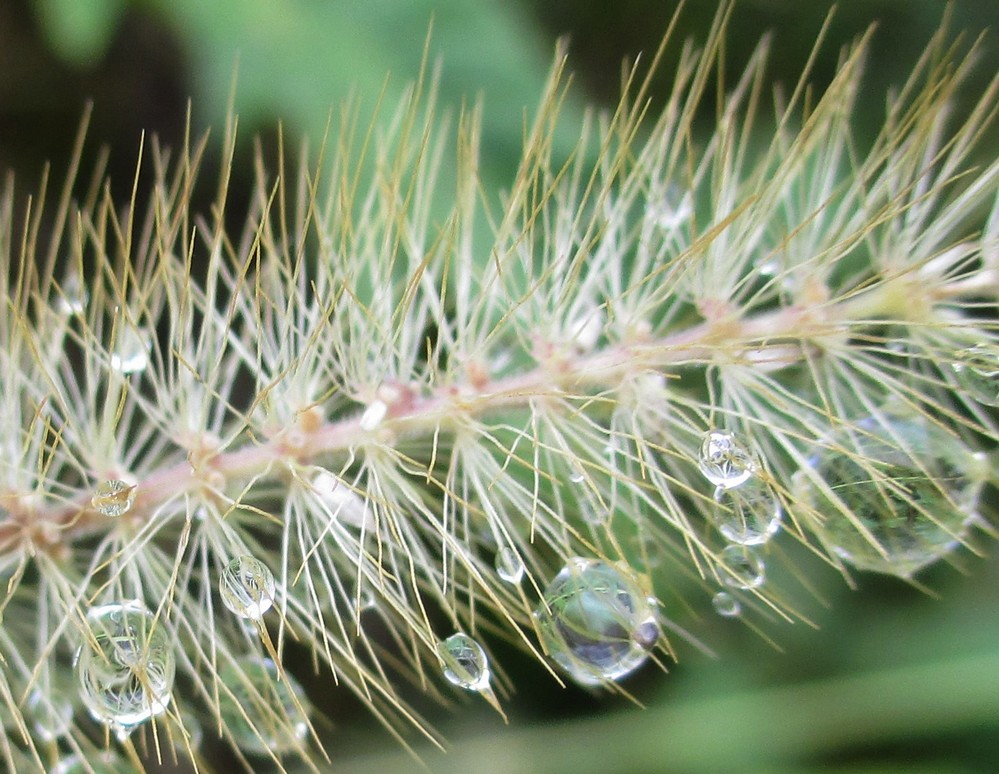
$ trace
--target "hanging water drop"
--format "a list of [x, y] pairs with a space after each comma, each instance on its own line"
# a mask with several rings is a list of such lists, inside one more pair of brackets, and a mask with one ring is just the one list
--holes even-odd
[[276, 665], [270, 659], [248, 656], [233, 662], [227, 663], [219, 671], [219, 718], [232, 743], [244, 753], [261, 755], [280, 754], [300, 747], [308, 732], [306, 696], [297, 680], [287, 672], [280, 674]]
[[244, 555], [232, 559], [220, 574], [219, 585], [220, 596], [224, 604], [230, 611], [243, 618], [259, 620], [272, 605], [276, 591], [276, 584], [272, 573], [268, 567], [252, 556]]
[[715, 594], [712, 600], [713, 606], [718, 615], [729, 618], [741, 615], [741, 605], [739, 601], [729, 593], [723, 591]]
[[987, 475], [987, 464], [954, 436], [922, 418], [886, 415], [866, 418], [840, 428], [808, 454], [807, 466], [795, 475], [796, 493], [816, 517], [812, 527], [831, 551], [856, 568], [908, 577], [958, 547], [976, 513], [982, 485]]
[[148, 332], [137, 330], [126, 325], [119, 331], [115, 347], [111, 354], [110, 359], [111, 368], [122, 374], [129, 374], [144, 371], [148, 366], [151, 347], [151, 340]]
[[636, 578], [603, 561], [573, 557], [546, 588], [541, 604], [534, 613], [543, 645], [551, 658], [575, 680], [585, 686], [623, 678], [643, 664], [661, 634], [652, 604]]
[[175, 657], [168, 637], [160, 621], [138, 601], [100, 605], [87, 613], [90, 635], [76, 653], [76, 671], [82, 701], [94, 719], [124, 734], [155, 715], [163, 713], [169, 705], [175, 672]]
[[751, 453], [732, 433], [719, 430], [711, 430], [705, 435], [700, 448], [699, 469], [712, 484], [727, 489], [742, 485], [752, 476], [757, 467]]
[[448, 681], [467, 690], [481, 692], [489, 687], [490, 675], [487, 656], [479, 643], [468, 635], [459, 632], [438, 643], [437, 652], [443, 664], [443, 672]]
[[106, 517], [117, 517], [129, 512], [134, 502], [136, 494], [136, 486], [120, 479], [112, 479], [103, 482], [97, 487], [91, 501], [92, 507]]
[[523, 561], [518, 552], [513, 548], [509, 546], [504, 546], [496, 553], [495, 565], [497, 573], [502, 580], [512, 584], [517, 584], [521, 581], [525, 571], [525, 566]]
[[959, 351], [952, 367], [956, 382], [973, 399], [983, 404], [991, 406], [999, 406], [999, 348], [985, 344], [978, 344], [969, 348]]
[[760, 545], [769, 541], [780, 529], [783, 511], [779, 498], [768, 484], [755, 475], [734, 490], [717, 487], [714, 494], [715, 503], [709, 512], [710, 518], [724, 538], [732, 543], [747, 545]]
[[722, 582], [729, 587], [746, 590], [758, 588], [765, 582], [765, 562], [752, 547], [743, 545], [729, 545], [721, 553], [721, 565], [719, 569]]

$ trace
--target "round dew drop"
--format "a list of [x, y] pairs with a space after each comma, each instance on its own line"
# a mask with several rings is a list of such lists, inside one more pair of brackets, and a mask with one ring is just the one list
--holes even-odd
[[473, 638], [463, 633], [456, 633], [437, 644], [437, 653], [443, 664], [443, 673], [450, 683], [471, 691], [482, 691], [489, 687], [490, 675], [487, 657], [481, 645]]
[[999, 348], [985, 344], [979, 344], [956, 353], [958, 358], [951, 364], [956, 382], [973, 399], [983, 404], [991, 406], [999, 406]]
[[715, 503], [708, 514], [722, 536], [731, 543], [746, 545], [761, 545], [767, 542], [780, 531], [783, 511], [779, 498], [770, 486], [754, 475], [739, 487], [732, 489], [717, 487], [714, 495]]
[[643, 664], [661, 635], [653, 605], [635, 577], [604, 561], [573, 557], [544, 591], [542, 603], [534, 613], [542, 642], [548, 654], [575, 681], [584, 685], [594, 685], [623, 678]]
[[129, 511], [134, 503], [137, 487], [125, 481], [118, 479], [111, 479], [103, 482], [97, 487], [91, 500], [92, 507], [104, 516], [113, 518], [121, 516]]
[[[300, 747], [308, 732], [308, 721], [302, 710], [307, 711], [305, 693], [295, 678], [287, 672], [281, 674], [271, 659], [249, 656], [224, 665], [219, 671], [219, 715], [222, 729], [230, 735], [232, 743], [244, 753], [262, 755], [285, 753]], [[208, 727], [218, 727], [213, 723]]]
[[724, 489], [740, 486], [750, 479], [756, 469], [756, 464], [750, 451], [731, 433], [719, 430], [711, 430], [705, 436], [701, 444], [698, 464], [701, 471], [711, 483]]
[[239, 617], [255, 620], [260, 619], [272, 606], [276, 591], [275, 581], [272, 573], [268, 567], [252, 556], [244, 555], [232, 559], [222, 571], [219, 581], [220, 596], [225, 606]]
[[515, 549], [509, 546], [504, 546], [497, 552], [495, 562], [496, 570], [499, 577], [506, 582], [513, 584], [518, 584], [522, 579], [525, 572], [525, 566], [522, 559]]
[[122, 374], [130, 374], [144, 371], [149, 366], [151, 343], [148, 332], [136, 330], [130, 327], [124, 327], [119, 333], [115, 348], [110, 357], [110, 364], [112, 369]]
[[856, 568], [907, 577], [938, 560], [958, 546], [975, 516], [984, 476], [981, 459], [957, 439], [935, 425], [918, 418], [888, 416], [884, 418], [866, 417], [837, 431], [810, 452], [807, 467], [795, 475], [796, 493], [822, 520], [813, 527], [832, 552]]
[[757, 589], [765, 583], [765, 563], [753, 547], [742, 545], [729, 545], [722, 551], [720, 573], [722, 581], [728, 587], [745, 590]]
[[722, 591], [715, 594], [712, 600], [713, 606], [718, 615], [728, 618], [736, 617], [741, 614], [741, 604], [737, 599], [727, 592]]

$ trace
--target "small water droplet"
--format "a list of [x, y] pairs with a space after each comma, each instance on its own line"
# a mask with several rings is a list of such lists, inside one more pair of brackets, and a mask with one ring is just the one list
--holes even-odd
[[36, 736], [44, 742], [54, 741], [69, 734], [72, 727], [72, 722], [74, 711], [72, 703], [66, 698], [44, 693], [40, 689], [35, 689], [30, 696], [28, 703], [28, 709], [34, 721], [33, 726]]
[[715, 504], [709, 513], [712, 521], [725, 539], [732, 543], [747, 545], [760, 545], [769, 541], [780, 529], [783, 511], [780, 500], [769, 485], [755, 475], [735, 489], [716, 488], [714, 496]]
[[550, 584], [543, 593], [543, 602], [534, 613], [543, 645], [553, 660], [579, 684], [592, 685], [625, 677], [644, 663], [660, 635], [655, 611], [636, 578], [603, 561], [573, 557]]
[[746, 590], [758, 588], [765, 583], [765, 562], [752, 547], [743, 545], [729, 545], [721, 553], [722, 565], [719, 569], [722, 582], [729, 587]]
[[497, 552], [495, 562], [496, 571], [500, 578], [509, 583], [514, 584], [518, 584], [522, 580], [525, 570], [525, 566], [523, 561], [518, 552], [513, 548], [509, 546], [504, 546]]
[[110, 359], [111, 368], [123, 374], [129, 374], [143, 371], [148, 367], [151, 348], [151, 339], [147, 331], [139, 330], [126, 326], [121, 329]]
[[742, 485], [752, 476], [757, 467], [751, 453], [732, 433], [719, 430], [711, 430], [705, 436], [702, 442], [698, 464], [701, 471], [712, 484], [727, 489]]
[[78, 274], [74, 272], [65, 277], [61, 286], [61, 294], [56, 301], [56, 307], [61, 314], [68, 316], [75, 316], [82, 315], [89, 300], [89, 295], [84, 287]]
[[270, 659], [248, 656], [223, 665], [219, 672], [219, 714], [222, 729], [226, 731], [232, 743], [244, 753], [258, 755], [281, 754], [300, 747], [308, 732], [308, 722], [301, 710], [308, 711], [305, 693], [296, 679], [286, 671], [280, 676], [277, 666]]
[[81, 699], [94, 719], [118, 730], [126, 731], [165, 711], [170, 701], [175, 672], [175, 659], [172, 647], [161, 622], [140, 602], [130, 601], [93, 607], [86, 615], [91, 634], [77, 651], [75, 664]]
[[443, 664], [443, 675], [453, 684], [468, 690], [480, 692], [489, 687], [490, 675], [487, 656], [479, 643], [470, 636], [459, 632], [438, 643], [437, 652]]
[[993, 406], [999, 406], [999, 348], [981, 343], [958, 352], [952, 366], [957, 384], [974, 399], [983, 404]]
[[137, 487], [125, 481], [118, 479], [112, 479], [102, 482], [96, 489], [91, 501], [92, 507], [106, 517], [118, 517], [128, 512], [134, 503]]
[[741, 604], [737, 599], [727, 592], [722, 591], [714, 595], [712, 602], [714, 608], [718, 615], [725, 617], [738, 617], [741, 613]]
[[219, 584], [220, 595], [224, 604], [229, 610], [242, 618], [258, 620], [271, 608], [276, 592], [276, 584], [271, 570], [256, 558], [248, 555], [233, 558], [226, 566], [220, 575]]
[[795, 492], [819, 517], [812, 526], [832, 552], [854, 567], [906, 577], [941, 558], [959, 545], [975, 515], [983, 482], [980, 459], [957, 438], [919, 417], [885, 415], [868, 417], [838, 429], [809, 453], [806, 467], [795, 475]]
[[569, 476], [569, 481], [574, 484], [583, 484], [586, 480], [586, 475], [580, 467], [574, 465]]

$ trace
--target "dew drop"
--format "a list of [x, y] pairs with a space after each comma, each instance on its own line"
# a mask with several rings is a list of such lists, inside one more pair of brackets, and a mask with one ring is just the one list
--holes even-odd
[[143, 371], [148, 367], [151, 342], [148, 332], [134, 329], [127, 326], [120, 330], [114, 351], [111, 353], [110, 362], [112, 369], [123, 374], [129, 374]]
[[244, 753], [259, 755], [280, 754], [300, 747], [308, 732], [308, 723], [303, 711], [307, 711], [305, 693], [296, 679], [286, 671], [282, 675], [271, 659], [249, 656], [226, 664], [219, 671], [219, 715], [222, 727], [230, 735], [232, 743]]
[[699, 469], [712, 484], [727, 489], [739, 486], [747, 482], [757, 468], [751, 453], [732, 433], [719, 430], [711, 430], [705, 435], [700, 448]]
[[480, 692], [488, 688], [490, 679], [490, 673], [487, 656], [479, 643], [470, 636], [459, 632], [438, 643], [437, 652], [443, 664], [443, 675], [453, 684], [468, 690]]
[[119, 479], [112, 479], [102, 482], [96, 489], [91, 501], [93, 508], [106, 517], [118, 517], [128, 512], [134, 503], [137, 488], [135, 485]]
[[509, 546], [504, 546], [496, 553], [495, 565], [497, 573], [502, 580], [512, 584], [518, 584], [522, 580], [525, 570], [525, 566], [522, 559], [515, 549]]
[[960, 351], [952, 365], [957, 384], [975, 400], [985, 405], [999, 406], [999, 348], [982, 343]]
[[715, 594], [712, 600], [713, 607], [718, 615], [729, 618], [741, 615], [741, 604], [737, 599], [727, 592], [722, 591]]
[[248, 555], [233, 558], [222, 571], [219, 581], [220, 596], [225, 606], [239, 617], [255, 620], [260, 619], [272, 606], [276, 591], [276, 584], [271, 570], [256, 558]]
[[534, 613], [543, 645], [551, 658], [577, 682], [584, 685], [594, 685], [623, 678], [643, 664], [660, 636], [655, 610], [635, 577], [603, 561], [576, 557], [570, 560], [544, 591], [542, 603]]
[[156, 617], [137, 600], [94, 607], [86, 614], [91, 634], [76, 653], [76, 669], [81, 699], [94, 719], [126, 734], [134, 727], [165, 711], [170, 701], [175, 672], [175, 656], [166, 632]]
[[61, 293], [56, 302], [56, 306], [59, 312], [66, 316], [78, 316], [84, 314], [86, 305], [89, 300], [89, 295], [83, 285], [79, 275], [73, 272], [64, 279], [61, 288]]
[[729, 545], [721, 553], [722, 565], [719, 569], [722, 582], [729, 587], [746, 590], [759, 588], [765, 581], [765, 563], [753, 547], [742, 545]]
[[732, 489], [717, 487], [714, 494], [715, 503], [710, 512], [710, 518], [724, 538], [732, 543], [747, 545], [760, 545], [769, 541], [780, 529], [783, 511], [779, 498], [769, 485], [754, 475], [739, 487]]
[[44, 742], [51, 742], [68, 735], [71, 730], [74, 711], [72, 703], [67, 699], [63, 697], [48, 695], [37, 689], [32, 692], [28, 702], [28, 708], [33, 718], [33, 726], [36, 736]]
[[808, 453], [807, 466], [795, 475], [795, 492], [818, 516], [813, 528], [832, 552], [856, 568], [907, 577], [944, 556], [959, 545], [976, 512], [984, 475], [979, 458], [959, 440], [932, 423], [917, 418], [886, 415], [882, 417], [868, 417], [842, 427]]

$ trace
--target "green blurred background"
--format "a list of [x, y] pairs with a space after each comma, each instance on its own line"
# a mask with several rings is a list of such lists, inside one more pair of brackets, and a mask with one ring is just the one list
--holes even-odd
[[[578, 80], [557, 141], [568, 146], [585, 102], [611, 107], [617, 95], [622, 61], [654, 50], [676, 4], [651, 0], [582, 1], [491, 0], [0, 0], [0, 171], [14, 170], [22, 194], [36, 189], [44, 162], [51, 161], [56, 182], [64, 172], [85, 102], [95, 104], [83, 171], [106, 145], [113, 190], [126, 196], [131, 186], [141, 129], [154, 132], [169, 146], [181, 144], [188, 99], [192, 99], [194, 132], [214, 126], [217, 154], [234, 73], [238, 72], [235, 105], [241, 121], [233, 197], [250, 195], [253, 137], [272, 146], [280, 122], [286, 138], [321, 137], [331, 106], [352, 94], [370, 111], [383, 90], [389, 107], [418, 71], [430, 21], [432, 61], [441, 61], [441, 105], [456, 111], [464, 100], [484, 99], [483, 171], [492, 187], [507, 185], [518, 158], [523, 117], [537, 102], [557, 38], [568, 36], [571, 68]], [[957, 772], [999, 771], [999, 550], [984, 541], [985, 560], [966, 553], [920, 577], [932, 594], [889, 579], [860, 575], [853, 591], [835, 574], [815, 566], [815, 594], [805, 608], [818, 627], [775, 623], [765, 628], [776, 647], [737, 622], [712, 618], [709, 598], [690, 600], [703, 614], [697, 630], [718, 658], [684, 647], [668, 676], [648, 668], [626, 685], [648, 709], [639, 710], [623, 698], [559, 688], [536, 663], [493, 642], [494, 653], [519, 689], [505, 704], [512, 721], [508, 727], [474, 698], [456, 695], [456, 706], [443, 711], [412, 697], [448, 739], [449, 756], [423, 750], [431, 770], [462, 772], [854, 771]], [[831, 76], [841, 46], [877, 22], [858, 121], [861, 138], [875, 132], [888, 85], [902, 81], [944, 15], [944, 5], [936, 0], [846, 0], [840, 4], [813, 78], [820, 85]], [[728, 47], [729, 70], [736, 73], [762, 34], [772, 30], [774, 56], [769, 71], [775, 82], [794, 83], [830, 5], [799, 0], [743, 0], [736, 9]], [[313, 697], [333, 714], [333, 727], [323, 726], [334, 762], [351, 772], [417, 769], [350, 698]], [[973, 37], [999, 20], [996, 0], [962, 0], [953, 4], [951, 26]], [[994, 33], [982, 48], [976, 78], [965, 85], [958, 110], [965, 109], [999, 68], [999, 37]], [[682, 34], [703, 38], [718, 3], [691, 1], [681, 18]], [[994, 158], [999, 143], [993, 130], [982, 151]], [[216, 156], [207, 162], [208, 181], [221, 164]]]

